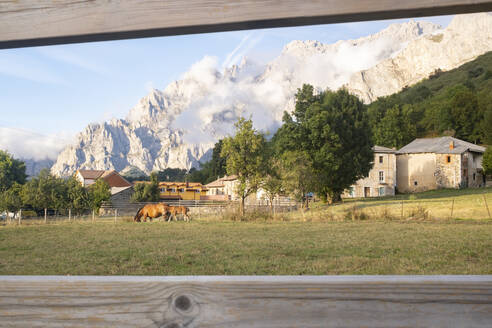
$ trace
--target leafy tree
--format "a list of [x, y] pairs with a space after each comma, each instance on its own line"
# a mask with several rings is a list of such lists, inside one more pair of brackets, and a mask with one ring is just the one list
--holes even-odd
[[474, 92], [463, 86], [458, 86], [454, 89], [450, 90], [450, 94], [451, 98], [450, 102], [453, 127], [456, 132], [456, 137], [462, 139], [469, 140], [476, 143], [479, 139], [480, 133], [480, 125], [475, 123], [480, 121], [479, 114], [477, 110], [478, 106], [478, 102]]
[[66, 182], [67, 189], [68, 207], [74, 210], [75, 214], [82, 214], [83, 211], [89, 208], [89, 195], [87, 189], [85, 189], [77, 179], [71, 176]]
[[251, 119], [247, 120], [241, 117], [235, 124], [236, 130], [235, 136], [225, 138], [223, 142], [221, 154], [226, 160], [227, 173], [231, 175], [238, 175], [238, 182], [236, 191], [241, 200], [240, 207], [241, 215], [244, 215], [244, 205], [246, 197], [256, 192], [261, 182], [262, 176], [262, 171], [265, 166], [264, 154], [266, 141], [264, 135], [255, 130]]
[[22, 199], [25, 204], [30, 206], [38, 212], [43, 209], [46, 211], [49, 208], [55, 208], [55, 198], [58, 193], [53, 190], [56, 190], [56, 178], [50, 174], [49, 169], [42, 169], [38, 175], [27, 182], [22, 189]]
[[[265, 153], [267, 157], [265, 160], [268, 164], [265, 168], [261, 183], [261, 187], [264, 191], [269, 201], [270, 205], [270, 211], [273, 215], [273, 203], [276, 196], [283, 192], [283, 181], [281, 175], [281, 161], [276, 157], [271, 149], [267, 149]], [[273, 143], [267, 143], [268, 146], [271, 147]]]
[[300, 150], [296, 151], [287, 151], [282, 154], [281, 163], [280, 174], [282, 178], [284, 190], [297, 200], [302, 202], [304, 208], [308, 208], [308, 200], [306, 196], [310, 191], [315, 190], [317, 181], [317, 177], [310, 158], [307, 152]]
[[0, 193], [0, 211], [6, 211], [14, 213], [14, 219], [17, 212], [22, 208], [23, 204], [21, 196], [22, 185], [16, 182], [14, 182], [10, 188], [1, 192]]
[[0, 150], [0, 192], [8, 189], [16, 182], [20, 184], [24, 184], [26, 180], [26, 176], [25, 169], [26, 171], [25, 163], [12, 157], [8, 152]]
[[145, 190], [146, 183], [136, 183], [134, 186], [134, 192], [132, 196], [132, 201], [135, 202], [143, 202], [147, 201], [146, 197], [144, 193], [144, 188]]
[[187, 173], [187, 169], [170, 168], [166, 168], [166, 169], [157, 173], [159, 182], [160, 181], [175, 182], [180, 182], [185, 180], [185, 177]]
[[97, 179], [96, 182], [88, 187], [89, 199], [89, 203], [90, 207], [93, 211], [98, 212], [103, 202], [110, 200], [111, 194], [110, 188], [106, 181], [102, 179]]
[[411, 105], [405, 105], [403, 106], [395, 105], [387, 111], [374, 130], [374, 142], [379, 145], [390, 147], [400, 148], [412, 141], [416, 137], [417, 131], [416, 127], [411, 118], [412, 110]]
[[313, 170], [319, 180], [313, 187], [313, 191], [317, 191], [321, 197], [325, 197], [332, 201], [339, 201], [342, 192], [360, 178], [367, 176], [372, 166], [373, 157], [371, 131], [368, 121], [367, 109], [357, 97], [349, 94], [345, 89], [334, 92], [328, 90], [315, 97], [312, 93], [312, 89], [307, 86], [303, 86], [296, 95], [296, 103], [302, 104], [296, 107], [293, 114], [295, 120], [288, 114], [284, 114], [284, 124], [278, 132], [284, 137], [278, 138], [280, 143], [286, 143], [278, 149], [300, 152], [304, 151], [308, 157], [309, 165]]
[[136, 202], [155, 202], [159, 201], [160, 197], [159, 180], [159, 176], [157, 172], [152, 172], [150, 179], [151, 179], [150, 183], [137, 183], [134, 187], [134, 193], [131, 199]]
[[205, 183], [211, 182], [222, 176], [226, 175], [227, 172], [226, 167], [226, 159], [220, 155], [221, 153], [223, 145], [223, 141], [222, 139], [215, 143], [214, 147], [212, 151], [212, 159], [207, 163], [208, 167], [208, 175], [207, 179]]
[[484, 171], [486, 175], [492, 175], [492, 146], [489, 146], [486, 150], [483, 157], [483, 161], [482, 166], [483, 164]]
[[492, 106], [485, 112], [484, 117], [484, 119], [482, 123], [482, 130], [483, 142], [488, 145], [492, 145]]

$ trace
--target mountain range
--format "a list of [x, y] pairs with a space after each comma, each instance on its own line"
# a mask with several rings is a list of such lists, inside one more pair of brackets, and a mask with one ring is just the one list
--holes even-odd
[[96, 169], [114, 169], [121, 172], [145, 173], [170, 167], [188, 169], [208, 160], [215, 141], [233, 132], [233, 123], [241, 116], [252, 117], [256, 128], [271, 134], [280, 126], [283, 112], [293, 110], [296, 90], [304, 83], [311, 83], [317, 90], [346, 88], [368, 104], [380, 97], [394, 93], [427, 77], [437, 70], [449, 70], [457, 67], [492, 49], [492, 15], [484, 13], [456, 16], [445, 30], [434, 23], [414, 21], [393, 25], [375, 34], [355, 40], [344, 40], [328, 45], [317, 41], [293, 41], [286, 45], [278, 57], [266, 64], [259, 64], [244, 58], [239, 65], [221, 68], [216, 58], [207, 56], [195, 64], [178, 80], [171, 83], [163, 90], [154, 89], [130, 110], [126, 118], [91, 124], [77, 135], [76, 142], [67, 146], [60, 154], [51, 168], [52, 173], [62, 176], [71, 175], [77, 168]]

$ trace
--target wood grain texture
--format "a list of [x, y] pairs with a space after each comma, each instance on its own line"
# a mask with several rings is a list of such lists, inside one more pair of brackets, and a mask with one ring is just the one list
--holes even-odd
[[6, 48], [93, 41], [222, 31], [259, 28], [302, 25], [353, 21], [425, 16], [486, 11], [492, 11], [492, 0], [347, 0], [169, 0], [165, 1], [141, 0], [0, 0], [0, 48]]
[[492, 276], [384, 276], [250, 277], [29, 277], [2, 276], [0, 280], [0, 326], [17, 327], [174, 327], [397, 327], [489, 327], [492, 320]]

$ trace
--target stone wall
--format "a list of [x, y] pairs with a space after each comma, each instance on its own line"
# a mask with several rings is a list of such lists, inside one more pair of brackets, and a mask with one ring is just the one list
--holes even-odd
[[463, 159], [461, 154], [435, 154], [436, 158], [436, 166], [435, 170], [436, 184], [436, 189], [445, 188], [461, 188], [463, 180], [462, 171], [462, 161]]
[[[374, 153], [374, 166], [370, 171], [368, 177], [358, 180], [352, 187], [352, 192], [348, 190], [344, 192], [343, 197], [365, 197], [366, 195], [365, 190], [368, 190], [368, 197], [375, 197], [380, 196], [380, 188], [382, 188], [385, 195], [395, 195], [396, 177], [397, 174], [396, 169], [396, 155], [389, 153]], [[383, 172], [384, 179], [382, 183], [379, 179], [379, 172]], [[380, 163], [380, 156], [382, 156], [382, 163]]]

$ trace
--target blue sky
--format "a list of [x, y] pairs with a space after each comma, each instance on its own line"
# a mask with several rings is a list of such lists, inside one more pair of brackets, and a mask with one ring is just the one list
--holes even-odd
[[[103, 42], [5, 50], [0, 50], [0, 129], [25, 133], [26, 137], [56, 136], [61, 142], [81, 130], [89, 123], [107, 120], [113, 117], [122, 118], [152, 87], [161, 89], [178, 78], [193, 64], [207, 55], [216, 56], [221, 64], [227, 66], [236, 62], [244, 55], [260, 62], [267, 62], [279, 54], [283, 46], [293, 40], [317, 40], [327, 44], [343, 39], [352, 39], [378, 32], [392, 23], [408, 20], [379, 21], [243, 31]], [[416, 19], [431, 21], [446, 26], [453, 16], [442, 16]]]

